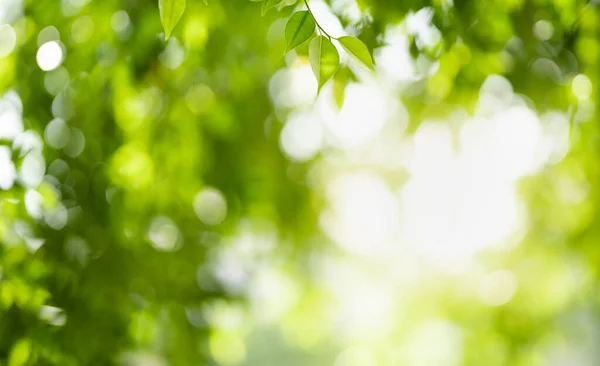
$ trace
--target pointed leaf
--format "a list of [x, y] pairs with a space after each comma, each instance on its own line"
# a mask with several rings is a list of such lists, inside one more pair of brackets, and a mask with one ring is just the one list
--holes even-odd
[[329, 39], [323, 36], [318, 36], [312, 40], [309, 46], [309, 58], [313, 72], [317, 78], [319, 90], [328, 81], [338, 68], [339, 64], [339, 54], [336, 48]]
[[264, 16], [269, 10], [273, 8], [281, 2], [283, 0], [264, 0], [262, 4], [261, 13], [262, 16]]
[[185, 0], [159, 0], [159, 8], [161, 20], [165, 31], [165, 40], [169, 38], [173, 29], [177, 23], [180, 19], [185, 9]]
[[350, 81], [352, 81], [355, 77], [351, 70], [345, 66], [339, 68], [335, 73], [333, 81], [332, 89], [332, 93], [334, 101], [339, 110], [342, 108], [344, 101], [346, 88]]
[[343, 105], [345, 97], [345, 92], [347, 80], [341, 80], [337, 78], [334, 78], [333, 90], [332, 91], [334, 100], [338, 109], [341, 109]]
[[288, 21], [285, 30], [285, 36], [287, 44], [286, 52], [291, 50], [311, 38], [314, 33], [316, 26], [313, 16], [307, 11], [300, 11], [293, 14]]
[[339, 42], [346, 51], [347, 52], [361, 63], [361, 64], [369, 69], [373, 70], [373, 61], [371, 55], [368, 50], [364, 43], [358, 39], [354, 37], [348, 36], [344, 36], [337, 39]]

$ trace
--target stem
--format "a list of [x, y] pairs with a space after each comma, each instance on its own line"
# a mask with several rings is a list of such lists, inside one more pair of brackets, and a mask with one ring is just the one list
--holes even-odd
[[320, 25], [316, 19], [308, 4], [307, 0], [304, 0], [304, 2], [306, 6], [308, 11], [311, 15], [315, 21], [315, 23], [320, 31], [320, 32], [326, 36], [331, 40], [332, 39], [338, 39], [334, 37], [333, 37], [326, 32]]

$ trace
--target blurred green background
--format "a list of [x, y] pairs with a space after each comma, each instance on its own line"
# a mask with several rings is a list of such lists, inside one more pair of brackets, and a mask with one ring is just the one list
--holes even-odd
[[416, 366], [501, 365], [590, 366], [600, 364], [600, 284], [600, 138], [597, 117], [600, 12], [596, 1], [562, 0], [312, 0], [309, 4], [319, 24], [334, 36], [358, 36], [374, 54], [375, 72], [363, 71], [343, 55], [340, 72], [319, 92], [308, 61], [306, 44], [284, 55], [286, 20], [305, 4], [288, 0], [261, 18], [260, 4], [239, 0], [191, 0], [169, 39], [165, 41], [156, 0], [0, 0], [0, 365], [89, 365]]

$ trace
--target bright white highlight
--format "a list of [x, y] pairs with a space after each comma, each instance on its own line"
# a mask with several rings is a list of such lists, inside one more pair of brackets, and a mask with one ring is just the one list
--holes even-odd
[[55, 69], [60, 66], [62, 62], [64, 57], [63, 53], [63, 49], [60, 44], [56, 41], [51, 41], [43, 44], [38, 50], [36, 55], [36, 59], [39, 67], [44, 71], [50, 71]]
[[321, 122], [315, 114], [310, 111], [296, 113], [290, 117], [286, 123], [281, 133], [281, 147], [286, 154], [293, 159], [299, 161], [306, 161], [314, 157], [321, 149], [323, 141], [323, 130]]
[[[368, 125], [378, 142], [362, 147], [360, 157], [378, 154], [386, 150], [385, 145], [404, 146], [394, 150], [410, 177], [397, 190], [393, 190], [377, 175], [365, 172], [346, 174], [327, 173], [326, 193], [329, 205], [320, 218], [323, 229], [336, 243], [350, 252], [380, 256], [403, 256], [416, 254], [432, 265], [449, 271], [461, 271], [469, 268], [476, 253], [486, 249], [501, 250], [516, 244], [527, 228], [527, 214], [516, 189], [516, 183], [523, 177], [537, 173], [545, 165], [559, 162], [569, 150], [569, 121], [563, 113], [551, 112], [538, 117], [512, 90], [510, 83], [503, 77], [492, 75], [483, 84], [475, 116], [470, 117], [464, 112], [453, 114], [454, 126], [446, 121], [429, 120], [423, 121], [413, 136], [400, 139], [379, 137], [384, 127], [373, 127], [380, 118], [386, 129], [389, 104], [383, 104], [374, 118], [365, 118], [364, 125]], [[367, 86], [351, 104], [356, 109], [356, 113], [348, 113], [349, 119], [361, 116], [359, 108], [368, 109], [373, 94]], [[353, 142], [370, 134], [366, 130], [362, 130]], [[387, 158], [388, 166], [393, 167], [395, 162]]]
[[356, 173], [341, 176], [330, 182], [327, 188], [327, 194], [331, 205], [330, 210], [324, 212], [320, 219], [321, 224], [326, 231], [335, 241], [348, 250], [361, 254], [380, 254], [384, 252], [395, 236], [395, 231], [399, 218], [397, 202], [394, 195], [383, 181], [376, 176], [365, 173]]
[[11, 158], [11, 151], [8, 147], [4, 146], [0, 146], [0, 189], [5, 190], [11, 189], [13, 185], [16, 178], [16, 170]]
[[[371, 141], [377, 137], [392, 115], [406, 123], [408, 117], [395, 101], [389, 99], [388, 94], [377, 84], [373, 82], [365, 82], [363, 83], [350, 83], [346, 88], [344, 104], [339, 112], [332, 103], [330, 95], [322, 95], [319, 99], [316, 107], [326, 131], [326, 139], [330, 145], [349, 150], [358, 148]], [[331, 88], [326, 88], [322, 91], [330, 92]]]
[[24, 130], [23, 125], [21, 113], [22, 113], [22, 104], [19, 96], [13, 91], [8, 91], [0, 100], [0, 139], [7, 139], [12, 140]]

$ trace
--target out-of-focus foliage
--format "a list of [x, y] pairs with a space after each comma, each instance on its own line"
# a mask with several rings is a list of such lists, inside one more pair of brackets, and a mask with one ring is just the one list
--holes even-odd
[[598, 283], [600, 263], [599, 139], [596, 108], [600, 49], [598, 4], [576, 0], [488, 1], [464, 0], [341, 0], [301, 2], [186, 1], [152, 0], [0, 0], [0, 364], [12, 365], [418, 365], [597, 365], [600, 322]]

